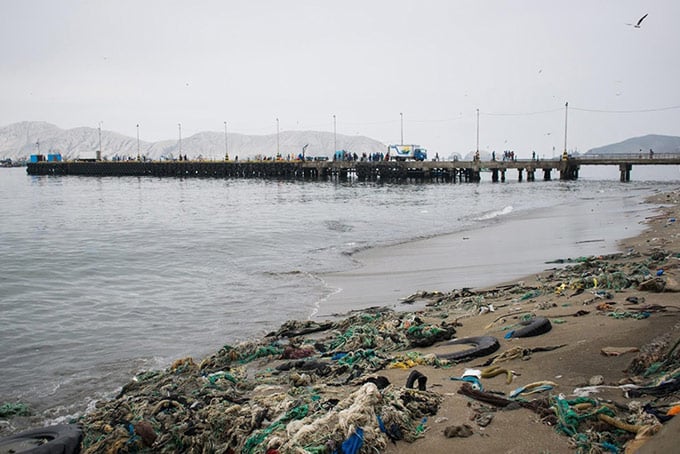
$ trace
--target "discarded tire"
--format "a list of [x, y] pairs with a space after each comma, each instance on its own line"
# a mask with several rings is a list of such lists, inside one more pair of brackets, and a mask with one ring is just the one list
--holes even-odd
[[462, 338], [447, 342], [445, 345], [451, 345], [470, 344], [475, 347], [466, 350], [444, 354], [437, 354], [438, 358], [454, 361], [461, 361], [469, 359], [488, 355], [498, 350], [500, 345], [497, 339], [491, 336], [478, 336], [474, 337]]
[[537, 336], [549, 332], [552, 328], [551, 322], [547, 318], [543, 317], [536, 317], [530, 320], [522, 322], [520, 323], [525, 327], [512, 331], [510, 337], [514, 338], [521, 337], [528, 337]]
[[426, 391], [426, 387], [427, 377], [418, 371], [414, 369], [408, 376], [406, 384], [406, 388], [412, 389], [415, 382], [417, 381], [418, 385], [418, 389], [421, 391]]
[[80, 452], [80, 445], [82, 437], [82, 431], [79, 425], [66, 424], [25, 431], [5, 438], [0, 439], [0, 452], [30, 454], [70, 454]]

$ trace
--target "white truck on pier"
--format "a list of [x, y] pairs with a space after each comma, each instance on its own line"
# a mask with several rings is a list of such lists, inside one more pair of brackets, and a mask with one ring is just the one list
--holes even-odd
[[387, 154], [388, 154], [390, 160], [396, 160], [401, 161], [410, 160], [423, 161], [427, 159], [427, 150], [419, 145], [410, 144], [406, 145], [389, 145]]

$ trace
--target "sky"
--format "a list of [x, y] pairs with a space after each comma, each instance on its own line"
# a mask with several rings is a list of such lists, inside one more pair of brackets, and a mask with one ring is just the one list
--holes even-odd
[[[202, 131], [224, 131], [224, 121], [229, 133], [266, 135], [291, 130], [316, 130], [367, 136], [387, 143], [418, 143], [434, 155], [465, 154], [477, 148], [488, 151], [514, 150], [519, 157], [559, 155], [567, 142], [567, 149], [580, 151], [648, 134], [680, 135], [680, 3], [676, 0], [579, 0], [558, 2], [541, 0], [340, 0], [195, 0], [0, 0], [0, 127], [22, 121], [47, 121], [65, 129], [83, 126], [97, 127], [135, 137], [138, 125], [142, 141], [173, 139], [189, 136]], [[631, 26], [647, 13], [639, 29]]]

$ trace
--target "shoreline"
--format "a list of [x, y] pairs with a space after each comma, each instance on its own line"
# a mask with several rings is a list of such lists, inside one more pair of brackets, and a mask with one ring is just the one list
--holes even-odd
[[616, 207], [609, 207], [600, 215], [601, 203], [594, 199], [575, 208], [554, 206], [535, 211], [512, 212], [504, 216], [469, 226], [459, 231], [395, 244], [363, 249], [351, 255], [356, 265], [350, 269], [321, 275], [323, 282], [331, 291], [313, 315], [314, 319], [377, 306], [398, 307], [401, 299], [418, 291], [445, 291], [457, 288], [479, 288], [524, 277], [541, 271], [558, 261], [581, 256], [613, 253], [619, 250], [618, 242], [644, 231], [644, 217], [654, 210], [653, 206], [642, 201], [623, 213], [624, 219], [615, 223], [604, 219], [593, 219], [597, 216], [617, 216]]
[[[481, 360], [445, 365], [432, 361], [431, 356], [452, 350], [439, 342], [422, 348], [389, 339], [403, 334], [406, 321], [412, 326], [420, 318], [424, 327], [455, 326], [455, 338], [491, 333], [501, 341], [500, 353], [516, 347], [519, 339], [503, 340], [502, 326], [516, 323], [520, 314], [529, 312], [557, 320], [548, 334], [520, 341], [525, 349], [565, 343], [565, 347], [549, 352], [535, 353], [530, 360], [513, 361], [514, 383], [504, 385], [501, 377], [483, 380], [485, 387], [507, 394], [521, 384], [547, 380], [559, 383], [554, 392], [566, 392], [588, 383], [593, 376], [602, 375], [604, 383], [616, 387], [634, 354], [605, 357], [599, 351], [610, 344], [620, 347], [635, 344], [640, 349], [664, 332], [676, 333], [677, 313], [652, 312], [646, 319], [608, 317], [609, 311], [593, 308], [602, 301], [592, 287], [576, 295], [555, 293], [555, 281], [566, 281], [571, 265], [547, 270], [544, 263], [540, 273], [463, 293], [420, 298], [425, 308], [399, 314], [356, 311], [322, 330], [314, 321], [290, 323], [264, 339], [223, 349], [199, 363], [190, 358], [177, 360], [168, 370], [141, 374], [125, 386], [117, 400], [99, 403], [93, 413], [81, 417], [88, 444], [84, 452], [104, 452], [104, 447], [135, 438], [116, 421], [121, 418], [149, 425], [156, 436], [151, 444], [136, 429], [138, 449], [167, 450], [171, 434], [188, 443], [213, 442], [218, 446], [243, 446], [248, 440], [263, 439], [249, 452], [264, 452], [265, 445], [280, 453], [314, 439], [304, 428], [325, 429], [324, 433], [338, 442], [349, 438], [359, 425], [366, 428], [365, 443], [388, 452], [405, 453], [427, 449], [431, 451], [525, 452], [528, 433], [533, 452], [574, 452], [568, 437], [559, 434], [528, 409], [509, 411], [491, 410], [459, 394], [461, 383], [450, 378], [480, 364]], [[648, 218], [643, 232], [620, 242], [621, 248], [648, 257], [661, 248], [680, 252], [680, 235], [669, 219], [679, 214], [679, 194], [653, 196], [656, 215]], [[645, 303], [680, 308], [672, 294], [624, 289], [606, 303], [626, 309], [626, 297], [643, 295]], [[376, 429], [375, 414], [411, 418], [403, 428], [404, 440], [391, 442]], [[392, 415], [400, 400], [412, 399], [438, 408], [435, 414], [422, 415], [418, 405]], [[343, 373], [329, 354], [343, 350], [353, 353], [374, 350], [375, 356], [352, 355], [356, 362], [345, 361]], [[427, 376], [427, 391], [410, 390], [403, 387], [413, 369]], [[227, 431], [228, 441], [213, 432], [218, 424], [241, 424], [250, 419], [249, 431]], [[621, 267], [639, 258], [623, 253], [595, 260], [598, 264], [611, 263]], [[465, 438], [450, 438], [443, 434], [448, 427], [471, 426], [472, 436]], [[675, 253], [667, 255], [664, 278], [676, 285]], [[412, 368], [386, 367], [407, 353], [418, 359]], [[202, 437], [173, 432], [171, 425], [192, 423]], [[382, 376], [392, 384], [376, 392], [365, 380]], [[603, 398], [620, 404], [623, 400], [619, 389], [602, 391]], [[299, 418], [292, 414], [300, 402], [306, 402], [307, 413]], [[491, 415], [490, 424], [482, 427], [473, 415]], [[590, 313], [574, 319], [567, 316], [582, 307]], [[170, 394], [170, 399], [152, 395], [161, 389]], [[381, 322], [373, 326], [363, 321], [370, 316]], [[305, 369], [299, 361], [319, 366]], [[665, 439], [662, 432], [653, 442], [660, 443]], [[540, 291], [538, 295], [523, 299], [531, 291]], [[251, 420], [258, 410], [264, 419]], [[367, 331], [361, 335], [352, 328], [361, 327]], [[494, 321], [502, 314], [504, 323]], [[375, 344], [367, 347], [371, 336]], [[265, 350], [274, 346], [280, 350]]]

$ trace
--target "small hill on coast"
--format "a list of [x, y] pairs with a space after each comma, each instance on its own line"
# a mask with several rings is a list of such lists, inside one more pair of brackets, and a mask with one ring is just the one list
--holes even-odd
[[618, 154], [629, 154], [642, 152], [646, 153], [651, 149], [657, 154], [661, 154], [680, 153], [680, 137], [675, 136], [655, 135], [651, 134], [643, 136], [632, 138], [620, 142], [591, 149], [584, 154], [589, 155]]
[[[343, 149], [360, 155], [363, 153], [386, 152], [386, 144], [364, 136], [351, 136], [321, 131], [283, 131], [278, 134], [260, 135], [247, 135], [235, 133], [228, 133], [227, 145], [230, 158], [248, 159], [257, 157], [276, 156], [277, 148], [284, 157], [290, 154], [297, 156], [306, 145], [305, 156], [312, 157], [321, 156], [332, 157], [337, 142], [337, 149]], [[25, 160], [32, 154], [61, 153], [65, 159], [90, 158], [96, 156], [100, 141], [98, 128], [82, 127], [64, 130], [55, 125], [45, 122], [31, 122], [27, 121], [0, 127], [0, 159]], [[206, 131], [182, 138], [181, 144], [181, 154], [193, 159], [198, 158], [222, 160], [225, 156], [225, 137], [223, 132]], [[127, 136], [111, 131], [101, 130], [101, 144], [102, 156], [111, 159], [115, 157], [137, 157], [137, 138]], [[139, 153], [151, 159], [170, 158], [180, 156], [180, 144], [178, 138], [155, 142], [139, 141]]]

